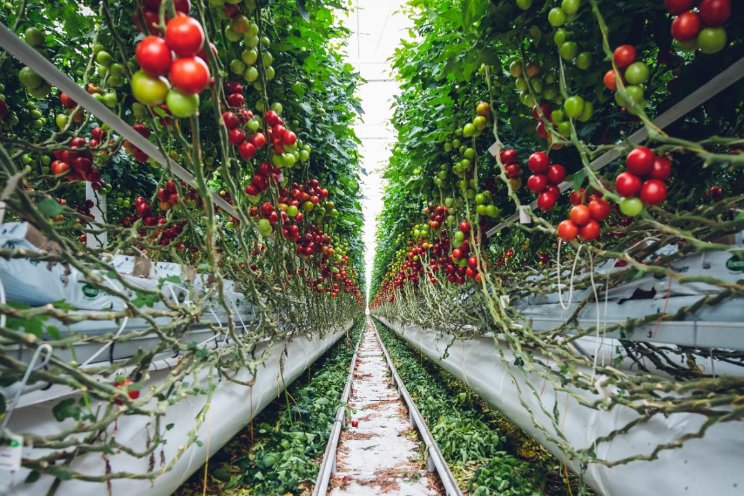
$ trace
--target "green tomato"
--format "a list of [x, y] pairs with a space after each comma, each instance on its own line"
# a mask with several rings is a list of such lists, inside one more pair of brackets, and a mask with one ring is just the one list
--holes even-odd
[[523, 92], [528, 90], [528, 84], [526, 79], [522, 77], [520, 77], [515, 80], [515, 87], [519, 92]]
[[566, 15], [561, 8], [555, 7], [557, 8], [552, 8], [549, 12], [548, 17], [548, 21], [552, 27], [559, 27], [566, 23]]
[[249, 130], [255, 133], [256, 132], [260, 129], [260, 122], [255, 117], [247, 122], [247, 126]]
[[497, 217], [500, 213], [500, 209], [494, 205], [493, 204], [486, 206], [487, 212], [486, 214], [490, 217]]
[[243, 37], [243, 39], [246, 45], [250, 48], [254, 48], [258, 46], [259, 44], [259, 37], [256, 35], [252, 35], [249, 33]]
[[267, 236], [270, 235], [273, 231], [270, 221], [268, 219], [262, 218], [264, 219], [260, 219], [258, 223], [259, 231], [263, 236]]
[[472, 123], [475, 128], [480, 131], [484, 130], [487, 127], [488, 123], [487, 119], [483, 116], [479, 115], [480, 116], [475, 117]]
[[577, 13], [581, 5], [581, 0], [563, 0], [561, 4], [561, 9], [565, 14], [569, 15], [573, 15]]
[[43, 98], [47, 96], [51, 90], [51, 87], [44, 81], [42, 84], [35, 88], [31, 89], [27, 89], [28, 93], [32, 96], [36, 98]]
[[465, 234], [461, 231], [459, 230], [455, 232], [454, 237], [455, 240], [460, 242], [464, 240], [465, 238]]
[[537, 94], [541, 94], [543, 90], [543, 84], [541, 79], [539, 78], [534, 78], [529, 81], [532, 86], [533, 91]]
[[466, 148], [466, 149], [463, 154], [465, 158], [472, 159], [475, 157], [475, 150], [472, 148]]
[[31, 90], [37, 88], [42, 85], [44, 81], [42, 79], [37, 73], [33, 71], [30, 67], [24, 66], [18, 73], [18, 77], [20, 82], [26, 89]]
[[554, 35], [553, 39], [555, 44], [560, 47], [563, 43], [567, 41], [568, 36], [568, 32], [565, 29], [561, 28], [557, 29]]
[[95, 58], [97, 63], [104, 67], [108, 68], [113, 62], [113, 58], [110, 53], [104, 50], [97, 53]]
[[559, 109], [556, 109], [552, 111], [551, 118], [553, 124], [557, 125], [565, 120], [565, 115], [564, 111]]
[[290, 218], [294, 218], [299, 212], [299, 210], [296, 206], [292, 205], [289, 205], [286, 212]]
[[171, 89], [168, 93], [166, 100], [166, 104], [173, 115], [179, 118], [189, 118], [197, 114], [199, 107], [199, 94], [188, 95], [176, 89]]
[[241, 56], [242, 61], [247, 65], [253, 65], [258, 59], [258, 51], [254, 48], [250, 49], [246, 49], [242, 51]]
[[560, 135], [568, 137], [571, 133], [571, 126], [570, 121], [564, 121], [558, 124], [557, 129]]
[[45, 42], [44, 35], [41, 30], [35, 27], [30, 27], [25, 30], [24, 35], [24, 39], [27, 44], [33, 47], [39, 47], [43, 46]]
[[123, 76], [125, 72], [125, 67], [123, 64], [119, 63], [112, 63], [110, 67], [109, 66], [109, 71], [112, 77], [114, 76], [119, 77], [123, 77]]
[[[228, 41], [235, 43], [239, 41], [243, 36], [229, 26], [225, 29], [225, 36]], [[255, 46], [257, 45], [253, 45], [251, 46]]]
[[509, 64], [509, 72], [512, 77], [517, 78], [521, 77], [523, 73], [523, 70], [521, 61], [517, 60], [514, 61]]
[[527, 10], [532, 6], [533, 2], [533, 0], [516, 0], [516, 6], [522, 10]]
[[590, 101], [585, 101], [581, 114], [577, 119], [581, 122], [588, 122], [593, 115], [593, 103]]
[[476, 131], [476, 127], [471, 123], [467, 123], [462, 129], [463, 135], [465, 137], [470, 137], [474, 136]]
[[124, 85], [124, 81], [123, 77], [111, 75], [108, 79], [108, 83], [110, 87], [117, 88], [121, 87]]
[[132, 75], [131, 84], [132, 94], [136, 100], [145, 105], [158, 105], [164, 102], [169, 90], [169, 84], [164, 78], [152, 76], [141, 70]]
[[268, 37], [264, 36], [262, 37], [261, 38], [261, 45], [265, 48], [266, 48], [270, 47], [271, 43], [270, 39]]
[[102, 103], [108, 107], [110, 108], [114, 108], [118, 103], [118, 97], [116, 93], [116, 92], [111, 91], [106, 93], [102, 95]]
[[232, 59], [229, 64], [230, 71], [234, 74], [239, 75], [239, 74], [243, 74], [246, 69], [246, 65], [239, 59]]
[[266, 79], [269, 81], [273, 80], [276, 74], [274, 69], [273, 66], [268, 66], [265, 70]]
[[523, 92], [519, 94], [519, 99], [522, 104], [527, 107], [532, 107], [536, 104], [535, 99], [529, 92]]
[[566, 114], [569, 118], [576, 119], [581, 116], [583, 110], [584, 104], [584, 99], [579, 96], [574, 96], [567, 98], [564, 104], [564, 110]]
[[246, 81], [251, 83], [256, 81], [259, 77], [259, 73], [256, 67], [251, 66], [246, 69], [243, 75], [243, 76]]
[[634, 198], [623, 198], [620, 202], [619, 206], [621, 212], [625, 215], [629, 217], [634, 217], [640, 214], [643, 210], [643, 205], [642, 201], [638, 198], [632, 197]]
[[591, 65], [592, 61], [592, 57], [590, 52], [582, 52], [577, 55], [575, 62], [576, 66], [581, 70], [587, 70]]
[[[476, 213], [479, 215], [483, 216], [487, 215], [487, 209], [486, 205], [480, 204], [479, 203], [476, 207]], [[477, 198], [478, 194], [477, 196], [476, 194], [476, 200]]]
[[295, 165], [296, 161], [294, 154], [288, 153], [287, 153], [282, 156], [284, 164], [287, 167], [291, 167]]
[[486, 200], [486, 198], [484, 194], [482, 193], [478, 193], [477, 195], [476, 193], [475, 200], [476, 204], [480, 205], [485, 204]]
[[[259, 33], [259, 29], [257, 24], [252, 23], [249, 28], [246, 34], [250, 36], [257, 36]], [[239, 0], [235, 3], [240, 3], [240, 0]]]
[[271, 109], [279, 115], [281, 115], [283, 112], [283, 105], [279, 102], [275, 102], [271, 104]]
[[143, 119], [147, 115], [147, 111], [145, 106], [140, 103], [136, 102], [135, 101], [132, 105], [132, 112], [133, 116], [137, 119]]
[[649, 69], [647, 65], [643, 62], [638, 61], [633, 63], [627, 67], [624, 74], [627, 82], [631, 85], [637, 85], [644, 84], [648, 80], [649, 76]]
[[560, 45], [560, 50], [559, 48], [560, 56], [565, 60], [570, 61], [576, 58], [578, 51], [578, 46], [576, 42], [572, 41], [566, 41]]
[[[451, 141], [451, 145], [453, 149], [459, 149], [461, 145], [461, 141], [458, 139], [454, 139]], [[462, 130], [460, 129], [457, 130], [462, 134]]]
[[557, 98], [559, 93], [558, 92], [558, 87], [554, 85], [549, 85], [543, 90], [542, 95], [546, 100], [553, 100]]
[[726, 46], [727, 40], [727, 34], [725, 28], [721, 27], [706, 27], [701, 30], [697, 38], [697, 44], [701, 52], [705, 54], [714, 54], [722, 50]]

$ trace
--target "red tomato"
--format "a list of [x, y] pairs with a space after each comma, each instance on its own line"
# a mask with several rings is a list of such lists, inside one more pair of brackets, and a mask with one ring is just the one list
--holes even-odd
[[669, 13], [673, 15], [677, 15], [689, 10], [693, 8], [694, 4], [694, 0], [664, 0], [665, 7]]
[[520, 177], [521, 173], [521, 167], [517, 164], [512, 163], [512, 164], [507, 165], [505, 166], [506, 172], [507, 177], [512, 179]]
[[244, 96], [240, 93], [233, 93], [227, 96], [227, 102], [230, 107], [240, 107], [244, 106], [245, 102]]
[[657, 156], [654, 161], [652, 169], [649, 175], [650, 178], [661, 180], [663, 181], [669, 178], [671, 174], [672, 167], [670, 159], [664, 156]]
[[537, 201], [538, 208], [544, 211], [548, 211], [552, 209], [555, 205], [559, 196], [553, 192], [547, 190], [539, 194]]
[[584, 188], [580, 188], [577, 190], [573, 190], [569, 195], [569, 202], [573, 205], [581, 205], [584, 201], [584, 197], [586, 192]]
[[224, 112], [222, 115], [223, 121], [225, 125], [228, 129], [233, 129], [237, 127], [240, 123], [239, 118], [232, 112]]
[[599, 222], [603, 221], [608, 218], [611, 212], [611, 208], [609, 203], [605, 199], [598, 198], [590, 201], [588, 207], [589, 208], [591, 217], [595, 220]]
[[671, 27], [672, 37], [678, 41], [689, 41], [695, 38], [699, 33], [701, 29], [700, 17], [695, 12], [690, 11], [681, 14], [673, 20]]
[[613, 92], [617, 90], [617, 85], [615, 72], [612, 68], [604, 75], [603, 82], [606, 88]]
[[595, 220], [591, 220], [585, 225], [579, 228], [579, 235], [583, 240], [588, 241], [594, 240], [598, 238], [601, 232], [601, 228], [599, 223]]
[[542, 121], [537, 124], [535, 129], [536, 135], [542, 139], [547, 139], [548, 135], [545, 125]]
[[540, 151], [541, 152], [536, 152], [531, 155], [528, 160], [528, 166], [531, 171], [536, 174], [542, 174], [547, 172], [550, 161], [547, 153]]
[[56, 160], [51, 163], [51, 170], [54, 175], [60, 175], [64, 174], [69, 171], [70, 167], [68, 163], [58, 160]]
[[235, 146], [239, 146], [244, 142], [246, 137], [245, 133], [238, 128], [232, 128], [228, 133], [228, 141]]
[[508, 149], [501, 151], [500, 156], [502, 163], [505, 165], [511, 164], [516, 162], [518, 157], [518, 152], [514, 149]]
[[147, 36], [137, 44], [135, 52], [135, 58], [140, 67], [146, 72], [154, 76], [162, 76], [166, 74], [170, 68], [172, 59], [172, 55], [170, 49], [163, 38], [156, 36]]
[[261, 149], [265, 146], [266, 142], [266, 139], [264, 134], [262, 133], [258, 133], [252, 137], [252, 142], [257, 149]]
[[177, 59], [172, 64], [169, 75], [169, 79], [173, 87], [187, 94], [197, 94], [204, 90], [209, 83], [210, 75], [209, 69], [206, 63], [200, 57], [186, 57]]
[[579, 226], [583, 226], [589, 222], [592, 218], [590, 210], [586, 205], [578, 205], [573, 207], [570, 211], [569, 216], [570, 220], [575, 224]]
[[533, 174], [528, 178], [527, 185], [528, 189], [534, 193], [540, 193], [544, 191], [548, 185], [548, 179], [546, 175], [542, 174]]
[[629, 153], [626, 158], [626, 166], [628, 171], [638, 176], [646, 176], [652, 171], [656, 155], [652, 150], [644, 146], [638, 146]]
[[466, 219], [459, 224], [459, 230], [466, 234], [466, 235], [470, 232], [470, 228], [471, 228], [470, 224]]
[[640, 197], [642, 202], [647, 205], [658, 205], [664, 202], [667, 196], [667, 188], [664, 182], [657, 179], [649, 179], [643, 183], [640, 193]]
[[731, 16], [731, 9], [730, 0], [703, 0], [699, 5], [699, 16], [705, 25], [713, 27], [718, 27], [723, 25]]
[[566, 177], [566, 173], [565, 169], [562, 165], [554, 164], [549, 166], [547, 173], [547, 177], [549, 181], [553, 185], [557, 185], [563, 182]]
[[569, 242], [574, 240], [577, 236], [579, 231], [577, 226], [570, 220], [563, 220], [559, 225], [557, 231], [558, 236], [564, 241]]
[[642, 183], [639, 177], [629, 172], [623, 172], [618, 175], [616, 179], [616, 189], [619, 195], [623, 197], [632, 197], [641, 189]]
[[77, 105], [77, 103], [70, 97], [66, 93], [62, 92], [60, 94], [60, 101], [62, 105], [69, 109], [74, 109]]
[[635, 61], [636, 57], [636, 48], [632, 45], [626, 44], [617, 47], [614, 52], [613, 57], [615, 65], [620, 69], [625, 69]]
[[179, 14], [168, 22], [166, 26], [165, 40], [169, 47], [180, 57], [190, 57], [196, 55], [202, 48], [205, 39], [205, 35], [201, 25], [197, 20], [187, 15]]

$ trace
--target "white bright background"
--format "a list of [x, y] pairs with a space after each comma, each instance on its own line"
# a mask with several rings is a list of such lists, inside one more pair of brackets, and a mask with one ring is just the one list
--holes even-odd
[[358, 92], [364, 112], [362, 119], [356, 126], [356, 132], [361, 140], [362, 167], [367, 171], [362, 178], [364, 225], [365, 260], [367, 288], [369, 290], [376, 245], [377, 218], [381, 211], [384, 185], [382, 175], [390, 155], [390, 148], [394, 142], [395, 134], [391, 124], [393, 98], [399, 91], [398, 84], [392, 79], [390, 58], [403, 37], [408, 39], [408, 32], [411, 22], [400, 10], [405, 0], [353, 0], [353, 6], [345, 20], [346, 27], [352, 31], [347, 52], [349, 62], [353, 64], [367, 83], [360, 87]]

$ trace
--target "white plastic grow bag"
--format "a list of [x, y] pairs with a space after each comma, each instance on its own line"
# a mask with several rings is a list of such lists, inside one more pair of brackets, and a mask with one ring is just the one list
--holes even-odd
[[[382, 322], [453, 375], [464, 382], [550, 450], [553, 454], [576, 470], [576, 464], [538, 428], [520, 402], [524, 401], [535, 416], [535, 423], [557, 438], [558, 431], [573, 448], [588, 448], [596, 438], [624, 425], [638, 416], [635, 412], [625, 407], [616, 407], [606, 413], [581, 406], [566, 393], [558, 391], [536, 374], [531, 374], [514, 365], [514, 355], [503, 349], [505, 361], [501, 360], [493, 337], [484, 337], [452, 341], [452, 336], [438, 331], [379, 318]], [[610, 468], [603, 465], [590, 465], [584, 475], [586, 482], [600, 494], [610, 496], [741, 496], [744, 492], [744, 426], [741, 421], [713, 425], [703, 438], [689, 441], [681, 448], [661, 452], [657, 460], [646, 462], [635, 462]], [[704, 419], [701, 415], [682, 413], [663, 418], [658, 416], [608, 443], [601, 444], [597, 450], [598, 458], [616, 460], [639, 454], [649, 454], [657, 444], [668, 442], [686, 433], [697, 431]], [[556, 401], [560, 416], [558, 426], [542, 412], [541, 405], [551, 412]], [[605, 351], [613, 349], [613, 340], [605, 340]], [[538, 392], [539, 400], [532, 393], [533, 389]], [[585, 393], [588, 399], [597, 399], [592, 395]], [[448, 355], [443, 359], [446, 348]]]
[[[249, 388], [224, 380], [217, 383], [209, 410], [197, 436], [201, 444], [192, 444], [171, 470], [163, 473], [155, 481], [125, 479], [112, 481], [112, 496], [153, 495], [169, 495], [174, 491], [213, 454], [245, 426], [258, 413], [338, 340], [352, 326], [351, 322], [342, 328], [327, 330], [322, 336], [306, 337], [295, 337], [285, 343], [277, 343], [271, 349], [263, 365], [259, 366], [254, 385]], [[64, 387], [56, 387], [48, 391], [35, 391], [24, 396], [15, 410], [9, 428], [13, 433], [33, 433], [37, 435], [51, 435], [70, 427], [69, 421], [61, 423], [53, 419], [52, 408], [65, 397], [76, 397], [76, 393]], [[168, 407], [161, 425], [173, 423], [174, 427], [165, 433], [167, 443], [155, 451], [155, 471], [160, 467], [161, 460], [170, 461], [181, 447], [188, 443], [188, 437], [197, 424], [196, 419], [205, 404], [206, 396], [190, 397]], [[123, 416], [118, 419], [115, 436], [118, 442], [134, 450], [144, 450], [152, 433], [152, 418], [141, 416]], [[54, 479], [46, 475], [33, 484], [23, 484], [29, 470], [23, 469], [13, 474], [0, 470], [0, 494], [18, 496], [35, 496], [46, 493]], [[60, 496], [106, 495], [106, 484], [69, 480], [63, 482], [55, 494]], [[124, 454], [110, 456], [112, 472], [148, 473], [149, 457], [137, 458]], [[70, 468], [77, 472], [97, 476], [105, 474], [105, 464], [99, 452], [77, 457]], [[155, 364], [151, 370], [151, 383], [159, 381], [168, 375], [172, 361], [165, 360]], [[24, 458], [42, 457], [43, 451], [25, 447]], [[236, 373], [237, 380], [249, 381], [251, 377], [245, 368]], [[202, 385], [207, 386], [208, 370], [202, 370], [199, 376]], [[260, 344], [256, 352], [260, 354], [263, 349]]]

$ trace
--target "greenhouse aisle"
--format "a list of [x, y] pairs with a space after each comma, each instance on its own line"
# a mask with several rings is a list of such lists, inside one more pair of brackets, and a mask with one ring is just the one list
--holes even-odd
[[372, 322], [368, 319], [357, 357], [349, 406], [353, 420], [341, 434], [337, 457], [337, 471], [332, 481], [332, 488], [329, 494], [333, 496], [395, 494], [411, 496], [443, 494], [437, 489], [438, 483], [435, 474], [426, 472], [426, 464], [422, 456], [422, 444], [408, 418], [408, 412], [394, 385]]

